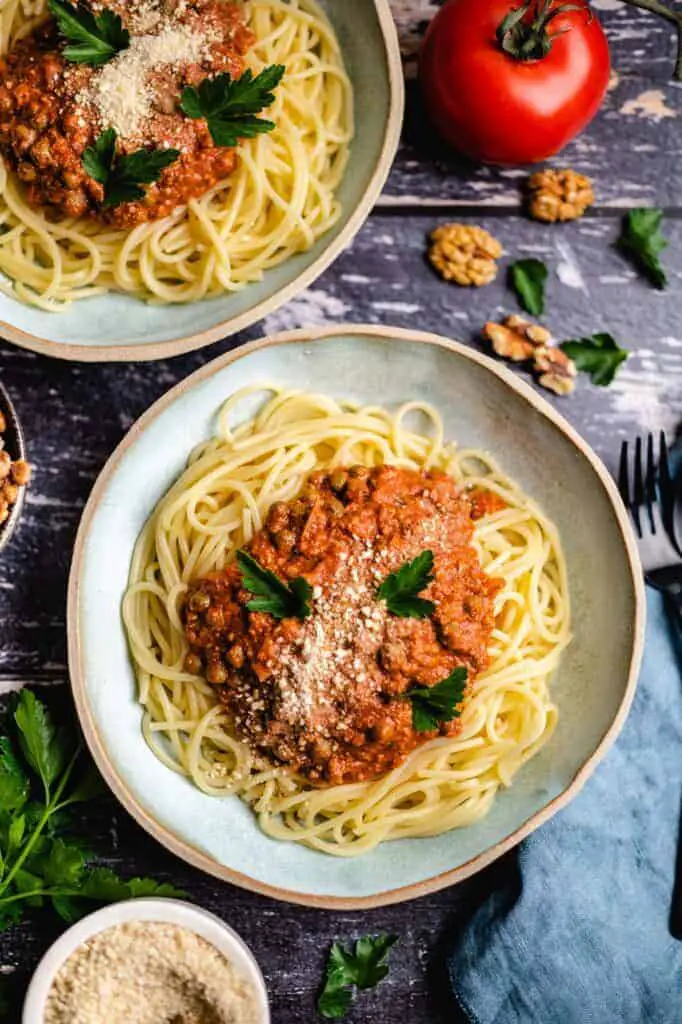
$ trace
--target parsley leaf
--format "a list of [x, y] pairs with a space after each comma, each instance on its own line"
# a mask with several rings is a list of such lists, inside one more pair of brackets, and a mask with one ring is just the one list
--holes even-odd
[[68, 844], [61, 838], [56, 838], [51, 843], [48, 850], [37, 866], [31, 862], [32, 871], [40, 867], [42, 876], [47, 886], [55, 886], [72, 887], [78, 884], [85, 868], [85, 859], [80, 847], [72, 843]]
[[117, 136], [115, 130], [111, 128], [105, 131], [97, 138], [92, 146], [85, 149], [82, 158], [82, 164], [87, 174], [104, 187], [105, 193], [102, 206], [111, 207], [145, 198], [145, 191], [140, 185], [150, 184], [158, 180], [163, 170], [179, 157], [180, 151], [172, 148], [160, 149], [141, 148], [130, 154], [116, 154]]
[[432, 615], [435, 609], [435, 603], [417, 596], [422, 591], [433, 581], [433, 553], [429, 550], [425, 550], [412, 561], [404, 564], [396, 572], [389, 574], [379, 587], [377, 597], [381, 600], [385, 600], [391, 613], [401, 617], [426, 618]]
[[188, 86], [182, 92], [180, 105], [185, 114], [192, 119], [205, 118], [212, 138], [217, 146], [233, 147], [237, 145], [240, 138], [250, 138], [272, 131], [275, 126], [274, 122], [254, 116], [273, 104], [275, 97], [273, 91], [280, 82], [286, 69], [284, 65], [271, 65], [255, 76], [249, 68], [236, 80], [227, 73], [222, 73], [211, 79], [207, 78], [198, 87]]
[[[32, 692], [24, 689], [14, 704], [14, 712], [6, 720], [12, 735], [0, 735], [0, 931], [20, 921], [27, 907], [40, 907], [47, 903], [68, 923], [87, 912], [89, 901], [108, 902], [146, 895], [185, 896], [171, 885], [144, 878], [121, 880], [109, 868], [92, 868], [87, 865], [92, 855], [86, 845], [73, 836], [68, 814], [65, 810], [70, 804], [95, 798], [102, 789], [101, 779], [83, 752], [75, 732], [58, 726], [48, 710]], [[36, 799], [37, 788], [42, 789], [43, 801]]]
[[537, 259], [531, 258], [518, 261], [511, 265], [509, 272], [512, 286], [516, 292], [521, 307], [527, 312], [538, 317], [544, 313], [545, 303], [545, 286], [548, 274], [547, 268], [543, 262]]
[[75, 6], [65, 0], [48, 0], [49, 10], [55, 18], [60, 32], [69, 44], [64, 49], [64, 57], [69, 61], [97, 66], [104, 64], [129, 46], [130, 38], [129, 32], [124, 28], [120, 16], [105, 7], [97, 17], [83, 6]]
[[291, 617], [303, 619], [311, 615], [310, 599], [312, 595], [312, 586], [302, 577], [296, 577], [287, 586], [277, 575], [261, 566], [251, 555], [244, 551], [238, 551], [237, 561], [242, 574], [242, 586], [256, 597], [246, 605], [249, 610], [269, 613], [279, 619]]
[[353, 998], [353, 987], [361, 990], [374, 987], [389, 974], [389, 965], [384, 962], [388, 952], [398, 939], [396, 935], [380, 934], [376, 936], [365, 936], [355, 942], [354, 950], [348, 950], [336, 941], [332, 946], [326, 963], [324, 984], [317, 1001], [318, 1012], [327, 1019], [340, 1019], [349, 1011]]
[[563, 342], [560, 347], [570, 359], [574, 361], [578, 370], [589, 373], [593, 384], [602, 387], [608, 386], [613, 380], [621, 363], [627, 360], [629, 353], [625, 350], [619, 347], [614, 338], [608, 333], [598, 333], [591, 336]]
[[401, 695], [401, 699], [411, 700], [412, 706], [412, 720], [414, 729], [418, 732], [425, 732], [437, 729], [440, 723], [450, 721], [461, 714], [459, 707], [465, 695], [468, 673], [465, 667], [455, 668], [448, 677], [432, 687], [415, 687]]
[[1, 736], [0, 741], [0, 811], [15, 811], [23, 807], [28, 797], [29, 789], [29, 780], [16, 757], [8, 736]]
[[658, 289], [664, 289], [667, 284], [667, 277], [659, 259], [660, 254], [669, 244], [660, 230], [663, 214], [661, 210], [656, 208], [637, 208], [628, 212], [624, 219], [621, 234], [616, 244], [620, 251], [632, 260]]
[[63, 730], [57, 728], [45, 706], [39, 701], [31, 691], [24, 689], [20, 693], [14, 712], [14, 719], [18, 729], [18, 740], [21, 751], [28, 764], [41, 779], [48, 799], [52, 785], [64, 770], [69, 756], [75, 751], [75, 746]]

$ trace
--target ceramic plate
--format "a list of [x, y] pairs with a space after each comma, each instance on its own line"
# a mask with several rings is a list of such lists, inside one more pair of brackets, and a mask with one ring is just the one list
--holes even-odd
[[130, 296], [106, 295], [77, 302], [61, 313], [51, 313], [27, 306], [0, 292], [0, 335], [16, 344], [46, 354], [73, 360], [99, 361], [156, 359], [186, 352], [232, 334], [261, 319], [311, 284], [351, 241], [373, 206], [388, 174], [398, 144], [404, 105], [404, 84], [397, 35], [388, 0], [320, 0], [335, 28], [354, 88], [356, 111], [356, 132], [346, 173], [338, 191], [343, 210], [339, 223], [307, 251], [266, 272], [262, 280], [234, 294], [183, 305], [150, 306]]
[[[157, 839], [187, 861], [223, 879], [282, 899], [328, 907], [372, 906], [403, 900], [446, 886], [477, 871], [527, 835], [575, 795], [621, 728], [633, 695], [641, 653], [643, 630], [643, 584], [633, 536], [611, 479], [595, 455], [564, 420], [528, 386], [485, 356], [433, 335], [388, 328], [357, 326], [281, 335], [251, 344], [208, 364], [158, 401], [131, 430], [103, 470], [86, 508], [77, 539], [69, 589], [69, 662], [74, 695], [87, 740], [105, 779], [129, 811]], [[447, 438], [489, 450], [558, 525], [567, 555], [575, 639], [563, 656], [551, 689], [562, 715], [555, 737], [519, 774], [513, 786], [499, 795], [490, 814], [478, 824], [433, 838], [390, 841], [364, 857], [342, 860], [261, 834], [250, 811], [238, 798], [212, 799], [163, 766], [145, 745], [120, 611], [133, 545], [152, 509], [181, 472], [191, 448], [214, 434], [215, 415], [223, 400], [239, 388], [264, 380], [390, 407], [411, 399], [433, 402], [444, 416]]]

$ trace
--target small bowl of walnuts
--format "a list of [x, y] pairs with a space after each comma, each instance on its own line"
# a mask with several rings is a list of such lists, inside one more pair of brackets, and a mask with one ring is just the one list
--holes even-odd
[[25, 457], [25, 449], [23, 435], [14, 407], [6, 390], [0, 382], [0, 551], [8, 542], [21, 514], [25, 490], [31, 476], [31, 468]]

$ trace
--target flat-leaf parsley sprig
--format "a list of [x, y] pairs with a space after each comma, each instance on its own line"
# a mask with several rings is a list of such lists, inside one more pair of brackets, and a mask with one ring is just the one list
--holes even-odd
[[238, 551], [237, 562], [242, 574], [242, 586], [255, 597], [246, 604], [249, 610], [269, 613], [278, 619], [292, 617], [303, 619], [311, 614], [310, 600], [312, 596], [312, 586], [302, 577], [297, 577], [288, 584], [284, 583], [276, 574], [262, 567], [258, 561], [245, 551]]
[[631, 209], [624, 218], [621, 233], [616, 247], [633, 262], [658, 289], [664, 289], [667, 284], [667, 276], [659, 258], [669, 243], [660, 230], [664, 212], [654, 207]]
[[129, 46], [130, 34], [124, 27], [119, 15], [107, 8], [102, 9], [101, 13], [95, 17], [86, 7], [73, 5], [66, 0], [48, 0], [48, 8], [56, 20], [60, 33], [68, 43], [63, 52], [65, 58], [72, 62], [98, 66], [107, 62]]
[[182, 894], [172, 886], [141, 877], [125, 882], [107, 867], [90, 867], [90, 845], [74, 836], [68, 822], [67, 809], [72, 805], [92, 800], [103, 792], [102, 782], [73, 730], [57, 725], [45, 705], [25, 688], [14, 703], [13, 713], [8, 716], [9, 731], [0, 736], [0, 930], [19, 922], [27, 908], [41, 907], [48, 901], [65, 921], [72, 922], [88, 911], [92, 902], [111, 902], [144, 895], [177, 896]]
[[549, 271], [543, 262], [534, 258], [517, 260], [509, 269], [510, 281], [517, 295], [521, 307], [527, 312], [534, 316], [540, 316], [544, 313], [545, 303], [545, 287]]
[[601, 387], [606, 387], [611, 384], [621, 364], [627, 360], [629, 353], [618, 345], [612, 335], [606, 332], [601, 332], [590, 336], [566, 341], [561, 344], [560, 348], [575, 364], [578, 370], [590, 374], [592, 383]]
[[354, 989], [362, 990], [374, 987], [386, 977], [390, 969], [385, 959], [390, 949], [399, 939], [396, 935], [381, 934], [374, 936], [364, 936], [355, 942], [354, 950], [347, 950], [338, 942], [333, 943], [326, 964], [324, 984], [317, 1002], [318, 1013], [326, 1019], [341, 1019], [350, 1010], [354, 995]]
[[417, 596], [433, 581], [434, 556], [431, 550], [425, 550], [412, 561], [404, 564], [395, 572], [388, 575], [377, 590], [377, 597], [381, 600], [385, 600], [389, 611], [400, 617], [429, 618], [435, 610], [435, 603]]
[[417, 732], [426, 732], [436, 730], [441, 723], [450, 721], [460, 716], [461, 712], [459, 706], [462, 702], [466, 691], [468, 672], [465, 667], [458, 667], [445, 679], [431, 687], [414, 687], [400, 696], [400, 699], [409, 700], [412, 705], [412, 725]]
[[273, 90], [278, 86], [286, 70], [284, 65], [271, 65], [255, 76], [249, 68], [238, 78], [234, 79], [226, 72], [204, 80], [198, 87], [186, 86], [182, 92], [180, 105], [185, 114], [192, 119], [205, 118], [212, 138], [217, 146], [234, 147], [241, 138], [253, 138], [260, 134], [271, 132], [276, 126], [274, 122], [255, 116], [274, 104], [275, 96]]
[[129, 154], [118, 154], [116, 149], [117, 145], [117, 133], [112, 127], [101, 133], [92, 146], [85, 149], [81, 160], [86, 173], [96, 181], [104, 186], [103, 207], [113, 207], [125, 202], [141, 200], [145, 195], [145, 190], [140, 186], [157, 181], [163, 170], [175, 161], [180, 156], [180, 151], [172, 148], [154, 149], [141, 148]]

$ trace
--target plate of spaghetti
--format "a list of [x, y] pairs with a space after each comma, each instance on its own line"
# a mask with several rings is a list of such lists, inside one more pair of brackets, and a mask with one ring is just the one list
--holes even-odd
[[0, 333], [17, 344], [60, 357], [86, 360], [153, 359], [190, 350], [249, 326], [311, 283], [353, 237], [379, 194], [397, 146], [403, 109], [403, 81], [396, 34], [387, 0], [177, 0], [0, 0]]
[[131, 813], [158, 839], [186, 860], [229, 881], [284, 899], [324, 906], [378, 905], [416, 896], [466, 877], [506, 851], [574, 796], [620, 729], [631, 701], [642, 647], [643, 590], [630, 529], [606, 470], [568, 424], [528, 387], [480, 354], [436, 336], [396, 329], [357, 326], [281, 335], [253, 343], [202, 368], [149, 409], [114, 453], [93, 490], [77, 538], [69, 590], [69, 664], [76, 702], [87, 741], [106, 780]]

